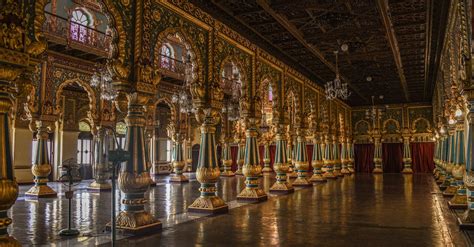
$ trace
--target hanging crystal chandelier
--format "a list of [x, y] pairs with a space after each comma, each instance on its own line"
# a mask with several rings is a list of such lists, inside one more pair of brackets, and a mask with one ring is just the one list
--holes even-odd
[[230, 95], [226, 95], [224, 102], [223, 113], [227, 113], [228, 120], [231, 121], [235, 121], [239, 119], [240, 117], [239, 103], [240, 95], [240, 88], [241, 82], [239, 73], [234, 71], [233, 74], [232, 78], [224, 78], [224, 89], [225, 93], [230, 91]]
[[106, 66], [98, 69], [97, 70], [92, 76], [90, 82], [91, 86], [97, 88], [100, 93], [100, 97], [105, 100], [113, 100], [117, 97], [118, 93], [116, 89], [114, 88], [112, 84], [112, 80], [113, 76], [109, 69], [108, 63]]
[[180, 112], [183, 113], [193, 113], [196, 111], [195, 110], [192, 103], [192, 96], [191, 96], [189, 88], [190, 88], [190, 84], [192, 81], [193, 76], [192, 72], [193, 66], [191, 62], [191, 59], [190, 54], [187, 54], [186, 59], [184, 62], [184, 69], [182, 77], [184, 78], [184, 82], [182, 87], [180, 87], [178, 91], [173, 94], [171, 98], [172, 103], [177, 104], [178, 104]]
[[336, 77], [333, 81], [328, 81], [325, 85], [325, 90], [326, 98], [329, 100], [333, 100], [337, 98], [344, 99], [342, 100], [347, 100], [351, 93], [348, 89], [348, 84], [346, 83], [342, 83], [340, 77], [338, 67], [338, 51], [334, 51], [334, 52], [336, 59]]
[[[385, 112], [387, 107], [377, 107], [374, 102], [374, 100], [375, 96], [371, 96], [372, 100], [372, 105], [368, 110], [367, 108], [365, 114], [366, 118], [371, 120], [374, 122], [379, 119], [381, 119], [382, 116]], [[382, 99], [383, 99], [383, 95], [380, 95], [379, 98]]]

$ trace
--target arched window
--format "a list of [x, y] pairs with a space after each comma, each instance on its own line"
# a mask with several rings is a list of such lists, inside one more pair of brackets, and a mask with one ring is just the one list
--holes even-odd
[[168, 70], [172, 70], [172, 64], [173, 54], [171, 49], [169, 45], [165, 44], [161, 47], [161, 53], [160, 51], [161, 57], [161, 68], [164, 68]]
[[92, 21], [90, 15], [89, 15], [84, 11], [80, 9], [77, 9], [72, 12], [70, 23], [70, 31], [71, 39], [75, 41], [78, 41], [84, 43], [87, 41], [88, 35], [88, 28], [91, 24]]
[[79, 128], [80, 132], [78, 136], [77, 145], [77, 162], [80, 166], [80, 170], [82, 174], [82, 179], [88, 179], [92, 178], [92, 145], [93, 137], [91, 131], [90, 133], [91, 128], [89, 124], [84, 121], [79, 121]]

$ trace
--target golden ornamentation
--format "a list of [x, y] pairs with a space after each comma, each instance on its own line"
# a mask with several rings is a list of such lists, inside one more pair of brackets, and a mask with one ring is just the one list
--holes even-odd
[[133, 212], [129, 212], [121, 211], [117, 217], [117, 219], [116, 223], [118, 228], [127, 229], [136, 229], [142, 227], [150, 227], [150, 225], [161, 224], [149, 213], [145, 211]]
[[[15, 202], [18, 196], [19, 191], [18, 189], [18, 185], [15, 179], [13, 180], [4, 179], [0, 179], [0, 211], [5, 211], [11, 208], [11, 207]], [[10, 224], [0, 224], [0, 228], [6, 227]], [[11, 220], [10, 218], [10, 222], [11, 224]]]
[[198, 182], [203, 183], [216, 183], [220, 175], [220, 171], [218, 167], [212, 168], [202, 167], [198, 167], [196, 171], [196, 178]]
[[148, 189], [149, 185], [151, 182], [151, 178], [149, 172], [143, 172], [139, 174], [122, 171], [119, 174], [118, 178], [118, 182], [119, 188], [122, 192], [127, 193], [136, 193], [140, 192], [144, 193]]

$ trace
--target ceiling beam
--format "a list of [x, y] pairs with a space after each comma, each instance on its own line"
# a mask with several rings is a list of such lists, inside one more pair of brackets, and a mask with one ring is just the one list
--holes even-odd
[[[267, 0], [256, 0], [257, 4], [261, 7], [270, 15], [282, 26], [289, 32], [302, 44], [322, 62], [330, 69], [334, 72], [336, 71], [335, 66], [325, 58], [323, 54], [313, 45], [309, 44], [304, 38], [304, 35], [285, 17], [279, 14], [273, 9], [269, 5]], [[341, 79], [346, 82], [351, 86], [352, 90], [356, 93], [363, 99], [368, 102], [368, 98], [363, 95], [358, 89], [353, 86], [348, 79], [341, 75], [340, 74]]]
[[395, 33], [392, 22], [389, 15], [388, 4], [387, 0], [377, 0], [377, 6], [379, 10], [389, 43], [392, 50], [395, 62], [400, 79], [400, 81], [405, 97], [406, 101], [410, 101], [408, 90], [407, 88], [407, 84], [404, 71], [401, 58], [400, 51]]

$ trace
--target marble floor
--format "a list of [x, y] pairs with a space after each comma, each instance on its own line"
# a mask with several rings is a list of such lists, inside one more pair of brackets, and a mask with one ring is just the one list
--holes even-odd
[[[231, 208], [228, 214], [211, 217], [186, 213], [186, 208], [198, 195], [199, 183], [193, 179], [187, 184], [169, 184], [166, 177], [158, 178], [156, 187], [151, 188], [148, 196], [151, 202], [149, 209], [163, 224], [163, 232], [143, 237], [118, 236], [118, 246], [275, 246], [300, 246], [304, 245], [319, 246], [467, 246], [466, 238], [457, 226], [453, 212], [449, 210], [439, 190], [430, 174], [405, 175], [397, 174], [374, 175], [370, 174], [358, 174], [300, 190], [290, 195], [270, 196], [267, 202], [256, 204], [236, 203], [237, 192], [244, 186], [244, 177], [222, 178], [218, 184], [219, 193]], [[110, 192], [91, 193], [86, 190], [87, 181], [77, 187], [73, 207], [74, 223], [81, 232], [80, 237], [66, 238], [58, 236], [58, 231], [67, 226], [67, 201], [59, 184], [52, 185], [59, 191], [59, 197], [54, 199], [41, 199], [37, 201], [24, 197], [24, 193], [30, 186], [21, 186], [21, 194], [11, 211], [14, 223], [9, 232], [25, 246], [79, 246], [110, 245], [109, 235], [103, 231], [110, 218]], [[260, 178], [265, 191], [274, 181], [273, 175]]]

